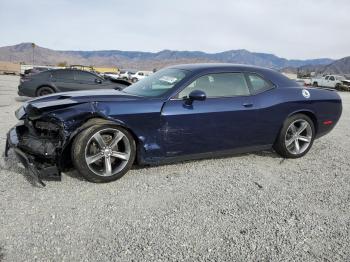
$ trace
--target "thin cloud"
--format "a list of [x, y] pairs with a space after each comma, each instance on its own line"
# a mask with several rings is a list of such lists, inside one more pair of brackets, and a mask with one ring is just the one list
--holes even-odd
[[0, 45], [10, 45], [22, 42], [33, 41], [42, 46], [62, 50], [95, 50], [108, 49], [158, 51], [165, 49], [184, 50], [199, 50], [209, 52], [216, 52], [233, 49], [246, 49], [251, 51], [272, 53], [282, 57], [300, 59], [325, 57], [338, 58], [350, 55], [350, 37], [348, 30], [350, 23], [350, 2], [343, 0], [334, 1], [326, 0], [295, 1], [277, 0], [244, 0], [190, 1], [186, 0], [168, 1], [159, 0], [141, 1], [94, 1], [90, 0], [64, 1], [25, 1], [13, 0], [0, 2], [0, 15], [2, 23]]

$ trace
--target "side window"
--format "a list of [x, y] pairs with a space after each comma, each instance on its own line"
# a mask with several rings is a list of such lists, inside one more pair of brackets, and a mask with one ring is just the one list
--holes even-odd
[[94, 82], [98, 77], [90, 73], [86, 72], [77, 71], [75, 72], [76, 78], [76, 80], [79, 81], [83, 81]]
[[68, 80], [74, 80], [74, 73], [71, 71], [61, 70], [56, 71], [52, 72], [52, 74], [55, 79]]
[[334, 81], [335, 81], [335, 80], [334, 76], [330, 76], [329, 79], [329, 80]]
[[253, 93], [255, 94], [263, 92], [270, 89], [274, 87], [272, 84], [261, 77], [255, 74], [247, 74], [247, 77], [251, 87]]
[[329, 76], [327, 76], [326, 75], [325, 80], [328, 80], [329, 78]]
[[206, 93], [208, 98], [219, 97], [248, 96], [250, 93], [243, 73], [217, 73], [215, 74], [211, 74], [200, 77], [194, 81], [179, 93], [178, 98], [188, 97], [189, 93], [195, 90], [200, 90]]
[[139, 72], [138, 75], [143, 76], [145, 74], [143, 72]]

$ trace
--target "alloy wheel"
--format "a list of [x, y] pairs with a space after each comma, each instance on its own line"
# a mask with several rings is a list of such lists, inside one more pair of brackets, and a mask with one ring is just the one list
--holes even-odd
[[306, 120], [302, 119], [298, 119], [290, 124], [287, 130], [285, 137], [285, 145], [289, 153], [296, 155], [302, 154], [304, 152], [308, 149], [312, 140], [313, 133], [310, 125]]
[[87, 165], [89, 169], [97, 175], [102, 176], [112, 176], [120, 171], [127, 165], [131, 155], [130, 142], [126, 135], [122, 132], [116, 129], [112, 128], [108, 128], [99, 131], [94, 134], [89, 140], [85, 149], [85, 160]]

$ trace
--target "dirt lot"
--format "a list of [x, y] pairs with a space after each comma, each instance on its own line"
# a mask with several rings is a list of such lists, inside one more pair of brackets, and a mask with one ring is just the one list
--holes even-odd
[[[164, 260], [270, 260], [274, 261], [289, 260], [309, 261], [313, 260], [350, 261], [350, 93], [342, 93], [344, 111], [338, 126], [327, 136], [317, 140], [309, 153], [302, 159], [281, 161], [278, 155], [271, 152], [238, 155], [230, 158], [197, 161], [149, 168], [138, 168], [131, 171], [119, 181], [107, 184], [94, 184], [82, 180], [73, 172], [63, 175], [62, 182], [48, 182], [46, 188], [33, 187], [24, 174], [25, 170], [11, 154], [8, 160], [0, 157], [0, 260], [11, 261], [46, 260], [64, 261], [89, 260], [95, 261]], [[15, 95], [19, 78], [12, 76], [0, 76], [0, 147], [4, 149], [7, 130], [16, 123], [14, 112], [23, 102]]]

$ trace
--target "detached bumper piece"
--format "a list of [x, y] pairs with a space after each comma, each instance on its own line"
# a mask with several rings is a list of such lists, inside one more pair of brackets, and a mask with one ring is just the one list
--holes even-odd
[[29, 172], [33, 179], [43, 186], [46, 184], [42, 180], [43, 178], [51, 180], [61, 180], [61, 173], [58, 167], [54, 164], [52, 164], [52, 158], [55, 153], [55, 144], [51, 142], [46, 139], [41, 139], [37, 137], [33, 136], [27, 134], [19, 135], [19, 129], [24, 128], [24, 126], [20, 125], [13, 128], [8, 132], [7, 137], [5, 152], [5, 156], [8, 157], [8, 152], [12, 147], [17, 157]]

